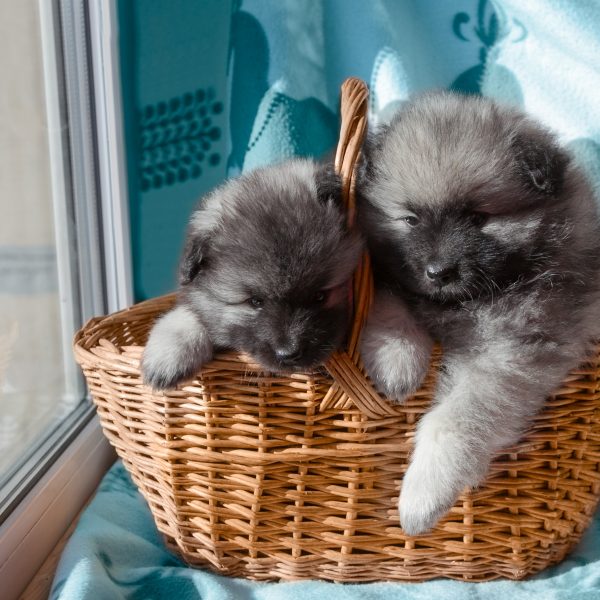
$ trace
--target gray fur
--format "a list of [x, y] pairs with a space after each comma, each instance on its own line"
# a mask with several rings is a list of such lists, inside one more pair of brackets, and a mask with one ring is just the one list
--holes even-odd
[[213, 348], [232, 348], [249, 354], [267, 370], [277, 372], [311, 369], [322, 363], [343, 340], [348, 318], [347, 286], [362, 251], [362, 240], [358, 234], [347, 229], [340, 199], [340, 180], [330, 167], [307, 160], [295, 159], [279, 165], [256, 170], [226, 183], [207, 196], [192, 215], [182, 258], [177, 306], [159, 320], [152, 330], [143, 356], [142, 369], [144, 381], [156, 389], [167, 389], [192, 376], [213, 356]]
[[[454, 503], [464, 487], [477, 485], [485, 478], [492, 455], [517, 441], [547, 397], [590, 350], [590, 342], [600, 337], [600, 229], [597, 206], [584, 175], [548, 131], [520, 111], [500, 106], [489, 99], [436, 92], [417, 99], [404, 108], [385, 130], [369, 141], [359, 187], [359, 210], [375, 266], [378, 298], [394, 295], [399, 313], [388, 317], [399, 338], [395, 340], [375, 313], [364, 332], [363, 359], [377, 386], [401, 400], [420, 384], [428, 359], [429, 337], [442, 341], [444, 356], [433, 407], [419, 422], [411, 462], [403, 481], [399, 505], [401, 525], [408, 534], [419, 534], [429, 530]], [[408, 310], [411, 316], [407, 326], [396, 325]], [[378, 340], [392, 349], [373, 352]], [[397, 364], [413, 365], [409, 374]]]

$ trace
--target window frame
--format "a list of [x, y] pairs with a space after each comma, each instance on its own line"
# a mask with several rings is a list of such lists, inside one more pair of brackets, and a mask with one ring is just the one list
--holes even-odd
[[[43, 58], [58, 269], [65, 371], [67, 392], [86, 399], [85, 384], [73, 357], [71, 343], [74, 332], [91, 317], [124, 308], [133, 302], [133, 295], [126, 165], [118, 45], [117, 0], [38, 0]], [[88, 397], [31, 455], [22, 469], [10, 480], [11, 490], [3, 500], [0, 530], [0, 588], [7, 599], [19, 596], [84, 505], [115, 458], [114, 452], [102, 434], [93, 406]]]

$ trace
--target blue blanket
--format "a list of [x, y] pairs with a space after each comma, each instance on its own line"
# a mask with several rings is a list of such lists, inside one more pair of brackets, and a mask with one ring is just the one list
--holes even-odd
[[149, 510], [121, 463], [117, 462], [105, 477], [95, 498], [82, 515], [79, 523], [64, 551], [54, 581], [51, 600], [117, 600], [121, 599], [234, 600], [321, 600], [328, 597], [337, 600], [475, 600], [479, 598], [487, 600], [569, 600], [599, 599], [600, 595], [600, 514], [596, 517], [576, 550], [558, 566], [548, 569], [527, 581], [515, 582], [501, 580], [483, 583], [465, 583], [448, 580], [435, 580], [418, 584], [391, 583], [355, 584], [337, 584], [313, 581], [285, 583], [259, 583], [219, 576], [207, 571], [187, 568], [166, 549], [155, 527]]

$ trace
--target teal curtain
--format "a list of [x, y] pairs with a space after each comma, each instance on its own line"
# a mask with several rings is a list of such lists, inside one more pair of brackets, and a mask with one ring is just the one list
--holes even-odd
[[410, 94], [433, 88], [449, 88], [468, 93], [484, 93], [528, 109], [563, 134], [592, 172], [598, 169], [598, 94], [600, 9], [597, 2], [490, 0], [188, 0], [120, 0], [119, 15], [136, 300], [172, 291], [176, 284], [176, 269], [187, 220], [200, 197], [228, 176], [297, 155], [321, 157], [335, 146], [338, 126], [338, 93], [341, 82], [350, 75], [364, 79], [371, 88], [370, 108], [372, 121], [387, 119]]

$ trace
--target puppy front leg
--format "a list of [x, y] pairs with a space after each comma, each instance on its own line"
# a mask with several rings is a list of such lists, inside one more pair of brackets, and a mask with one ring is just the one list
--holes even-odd
[[399, 298], [384, 290], [378, 290], [361, 338], [361, 355], [366, 370], [376, 388], [391, 400], [401, 402], [419, 388], [428, 370], [433, 343], [428, 333], [418, 325], [405, 303]]
[[455, 503], [457, 498], [465, 487], [476, 485], [485, 475], [494, 451], [480, 436], [456, 421], [463, 416], [447, 404], [441, 404], [432, 410], [422, 418], [417, 428], [414, 450], [411, 457], [409, 466], [403, 479], [399, 502], [400, 525], [406, 534], [413, 535], [420, 535], [431, 529], [437, 522]]
[[441, 373], [435, 407], [421, 419], [417, 427], [414, 449], [408, 469], [403, 480], [399, 502], [400, 523], [404, 531], [410, 535], [424, 534], [452, 507], [463, 489], [480, 484], [487, 474], [491, 460], [496, 452], [516, 442], [546, 398], [559, 384], [570, 365], [529, 355], [527, 349], [521, 348], [521, 352], [504, 362], [498, 360], [499, 352], [484, 352], [476, 357], [455, 359], [447, 356], [446, 371]]
[[143, 354], [141, 367], [143, 381], [157, 391], [173, 388], [180, 382], [190, 378], [197, 372], [200, 367], [211, 359], [213, 355], [213, 346], [206, 328], [193, 312], [189, 308], [180, 305], [175, 307], [157, 320], [152, 329]]

